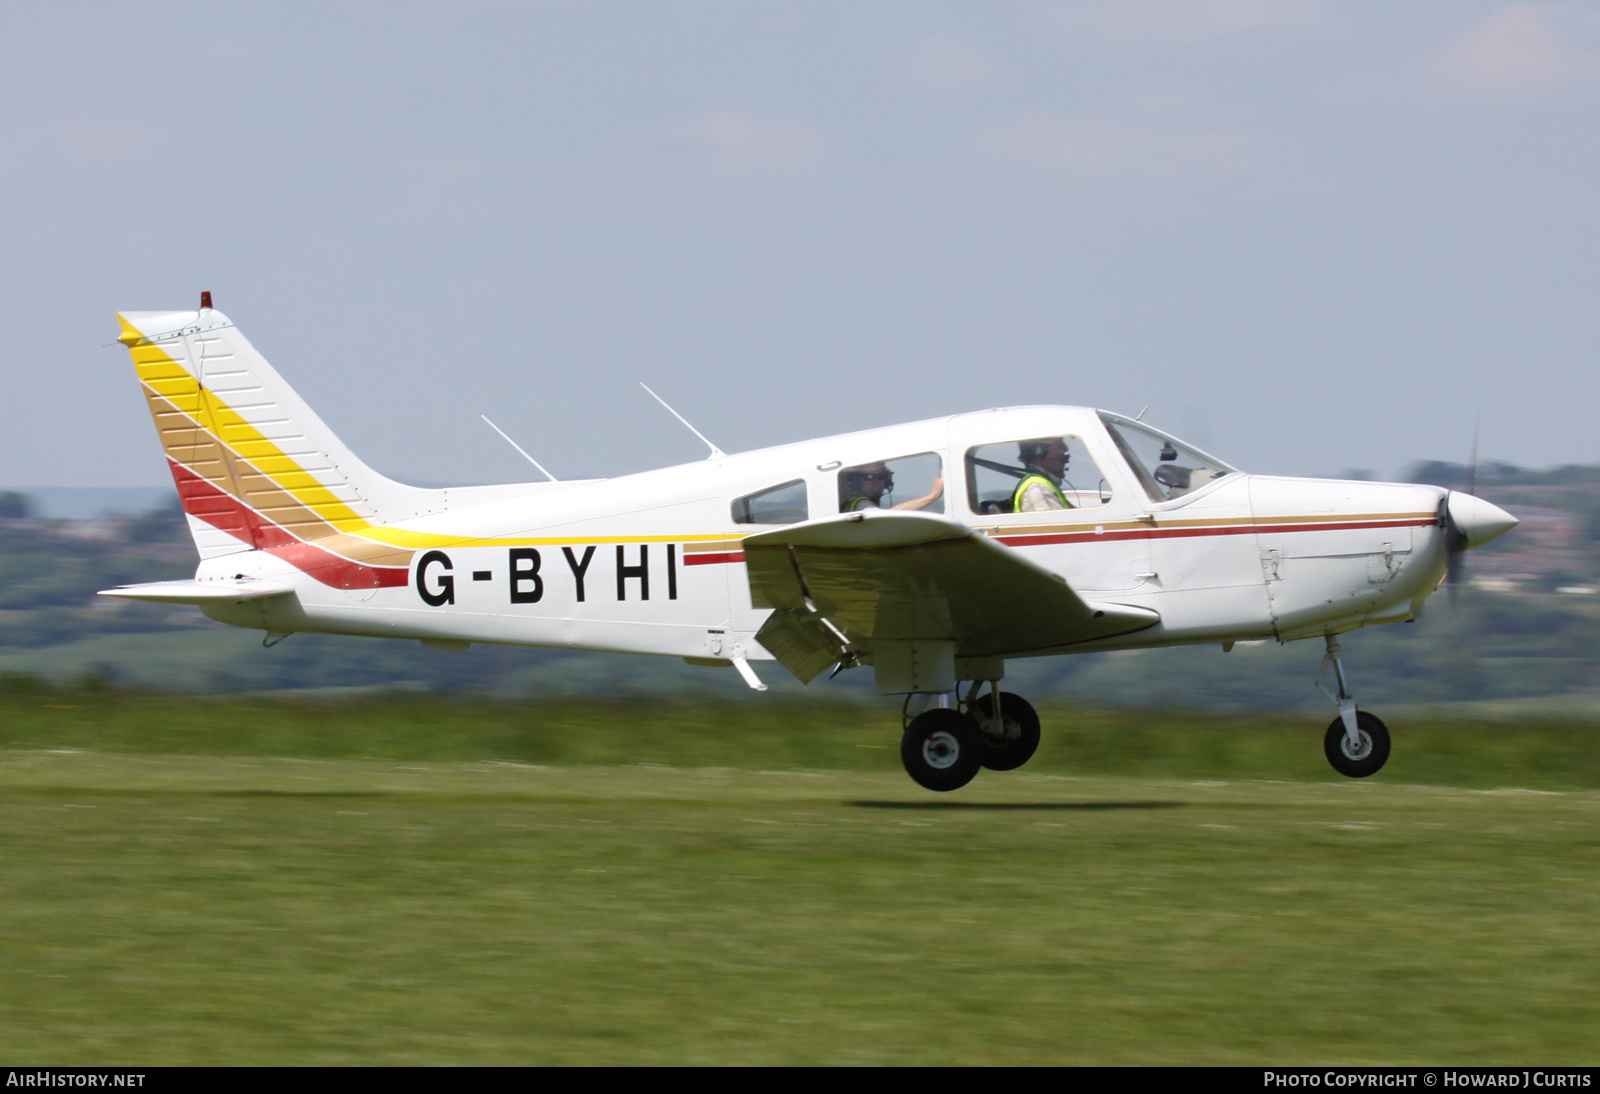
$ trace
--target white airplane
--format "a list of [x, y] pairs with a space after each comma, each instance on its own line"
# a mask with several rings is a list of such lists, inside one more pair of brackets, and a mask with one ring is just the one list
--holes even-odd
[[828, 671], [870, 665], [878, 693], [905, 696], [902, 760], [914, 781], [936, 792], [963, 787], [981, 768], [1016, 769], [1039, 744], [1039, 718], [1024, 698], [999, 690], [1008, 658], [1205, 643], [1323, 638], [1327, 651], [1316, 680], [1340, 711], [1325, 735], [1326, 756], [1341, 774], [1362, 778], [1382, 768], [1391, 746], [1384, 723], [1353, 702], [1336, 636], [1362, 626], [1414, 620], [1458, 554], [1514, 528], [1515, 518], [1473, 495], [1430, 486], [1251, 475], [1133, 418], [1076, 406], [1027, 406], [980, 411], [740, 453], [618, 478], [423, 490], [382, 477], [352, 455], [206, 295], [197, 311], [130, 312], [118, 316], [201, 558], [193, 580], [118, 587], [102, 595], [197, 606], [213, 620], [264, 631], [267, 646], [296, 631], [406, 638], [449, 651], [485, 643], [655, 654], [736, 670], [753, 689], [765, 690], [750, 663], [775, 660], [805, 683]]

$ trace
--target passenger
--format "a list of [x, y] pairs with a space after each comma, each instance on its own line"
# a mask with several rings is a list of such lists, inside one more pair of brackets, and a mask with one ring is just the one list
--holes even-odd
[[1061, 488], [1070, 455], [1068, 445], [1059, 437], [1019, 442], [1019, 458], [1026, 472], [1014, 491], [1012, 502], [1012, 512], [1041, 512], [1072, 508]]
[[[882, 461], [845, 469], [840, 475], [842, 499], [840, 512], [851, 512], [874, 508], [883, 508], [882, 497], [893, 488], [893, 474]], [[899, 503], [889, 507], [896, 510], [921, 510], [941, 498], [944, 489], [942, 477], [934, 479], [931, 491], [922, 497]]]

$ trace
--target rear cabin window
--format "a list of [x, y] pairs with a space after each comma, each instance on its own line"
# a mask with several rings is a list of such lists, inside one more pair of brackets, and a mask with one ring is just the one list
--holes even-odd
[[1112, 494], [1109, 484], [1079, 436], [1038, 437], [974, 447], [966, 455], [968, 502], [973, 513], [984, 515], [1094, 508], [1110, 503]]
[[839, 512], [851, 512], [877, 508], [944, 512], [942, 462], [937, 454], [925, 453], [917, 455], [864, 463], [844, 468], [837, 474]]
[[738, 498], [732, 502], [732, 518], [735, 523], [748, 524], [772, 524], [777, 525], [797, 523], [808, 519], [806, 483], [802, 480], [796, 480]]

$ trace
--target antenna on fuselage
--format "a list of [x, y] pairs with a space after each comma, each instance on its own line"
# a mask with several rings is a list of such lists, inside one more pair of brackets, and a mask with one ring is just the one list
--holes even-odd
[[1137, 422], [1141, 421], [1145, 413], [1149, 410], [1150, 406], [1148, 404], [1144, 406], [1134, 420]]
[[539, 471], [547, 477], [550, 481], [555, 482], [560, 481], [540, 464], [503, 431], [484, 415], [479, 414], [481, 418], [498, 434]]
[[701, 441], [707, 445], [710, 450], [710, 459], [724, 458], [726, 454], [684, 418], [665, 401], [644, 383], [640, 381], [640, 386], [675, 417]]

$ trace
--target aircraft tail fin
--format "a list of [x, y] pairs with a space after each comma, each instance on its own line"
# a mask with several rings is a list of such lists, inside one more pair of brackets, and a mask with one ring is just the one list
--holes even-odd
[[354, 456], [225, 316], [212, 307], [207, 293], [198, 311], [120, 313], [121, 342], [129, 348], [202, 559], [256, 548], [291, 554], [317, 542], [316, 556], [338, 552], [333, 572], [344, 585], [392, 584], [404, 577], [372, 570], [405, 565], [411, 554], [362, 537], [372, 526], [443, 509], [445, 492], [408, 486], [379, 475]]

